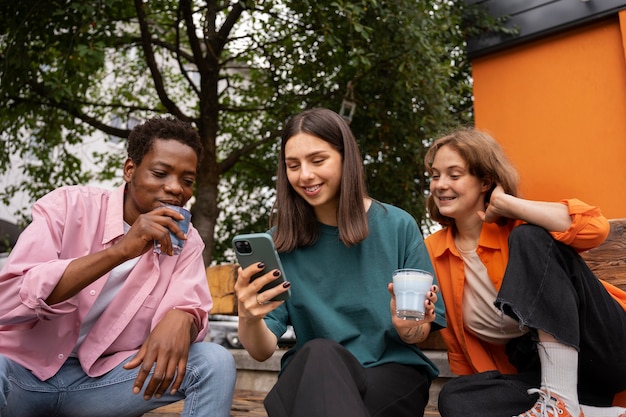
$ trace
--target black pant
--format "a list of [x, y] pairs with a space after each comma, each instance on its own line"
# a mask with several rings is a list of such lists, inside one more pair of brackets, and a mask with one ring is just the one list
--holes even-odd
[[611, 405], [614, 395], [626, 388], [626, 312], [609, 294], [581, 257], [570, 247], [555, 240], [542, 228], [531, 225], [521, 225], [513, 230], [509, 239], [509, 258], [502, 285], [495, 304], [507, 314], [529, 327], [533, 336], [515, 339], [506, 346], [510, 361], [521, 371], [519, 375], [502, 375], [496, 371], [456, 378], [444, 386], [439, 396], [439, 411], [443, 417], [497, 417], [517, 415], [531, 409], [537, 397], [526, 394], [527, 388], [538, 388], [541, 380], [536, 344], [536, 329], [552, 334], [558, 341], [579, 350], [578, 388], [579, 400], [584, 404], [600, 406]]
[[428, 400], [428, 392], [430, 383], [419, 368], [400, 364], [387, 364], [371, 368], [364, 368], [351, 353], [338, 343], [325, 339], [316, 339], [306, 343], [292, 358], [279, 377], [278, 381], [266, 397], [264, 404], [270, 417], [354, 417], [366, 416], [387, 417], [422, 417]]

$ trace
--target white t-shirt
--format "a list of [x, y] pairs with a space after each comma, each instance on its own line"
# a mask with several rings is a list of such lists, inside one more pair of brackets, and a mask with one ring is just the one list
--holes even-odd
[[463, 251], [457, 248], [465, 266], [465, 283], [462, 308], [464, 325], [467, 330], [482, 340], [495, 344], [505, 344], [510, 340], [526, 333], [528, 329], [524, 327], [520, 328], [519, 322], [501, 312], [494, 304], [497, 294], [496, 290], [489, 278], [487, 270], [475, 250]]
[[[100, 316], [115, 297], [133, 268], [141, 257], [136, 257], [125, 262], [111, 270], [110, 274], [101, 292], [92, 307], [87, 314], [81, 325], [79, 337], [73, 350], [71, 356], [75, 356], [82, 342], [85, 338]], [[125, 221], [124, 226], [125, 234], [131, 227]]]

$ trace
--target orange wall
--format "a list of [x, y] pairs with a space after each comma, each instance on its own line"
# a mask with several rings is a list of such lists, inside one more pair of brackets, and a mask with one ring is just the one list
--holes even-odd
[[[626, 217], [626, 68], [624, 47], [626, 27], [620, 26], [620, 18], [616, 15], [610, 19], [474, 60], [472, 64], [473, 68], [476, 126], [489, 132], [500, 142], [520, 173], [522, 195], [527, 198], [551, 201], [574, 197], [601, 208], [606, 217], [613, 218]], [[626, 26], [626, 9], [619, 14]]]

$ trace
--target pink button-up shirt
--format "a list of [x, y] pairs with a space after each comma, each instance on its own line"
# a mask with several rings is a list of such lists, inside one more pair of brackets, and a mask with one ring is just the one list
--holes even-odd
[[[123, 211], [124, 185], [112, 192], [92, 187], [71, 186], [58, 189], [41, 198], [33, 207], [33, 222], [23, 231], [0, 274], [0, 353], [32, 371], [40, 380], [46, 380], [57, 372], [75, 347], [82, 321], [102, 290], [108, 274], [99, 279], [68, 300], [52, 305], [45, 302], [71, 261], [79, 257], [102, 250], [116, 243], [124, 234]], [[142, 255], [114, 299], [99, 318], [80, 346], [77, 354], [83, 368], [89, 376], [99, 376], [114, 368], [126, 358], [135, 353], [156, 325], [170, 309], [180, 309], [194, 316], [199, 332], [196, 342], [203, 340], [208, 330], [208, 313], [212, 306], [202, 255], [204, 245], [197, 231], [190, 225], [187, 242], [179, 256], [158, 255], [150, 251]]]

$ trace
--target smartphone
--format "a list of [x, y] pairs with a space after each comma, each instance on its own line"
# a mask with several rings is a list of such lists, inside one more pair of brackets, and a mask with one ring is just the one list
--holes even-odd
[[[235, 236], [232, 241], [233, 247], [239, 264], [244, 268], [254, 263], [263, 262], [265, 265], [265, 269], [251, 278], [251, 281], [268, 272], [275, 269], [280, 270], [281, 274], [278, 278], [262, 287], [261, 291], [267, 290], [283, 283], [286, 279], [282, 265], [271, 236], [267, 233], [253, 233], [249, 234], [244, 234]], [[285, 300], [290, 297], [290, 290], [289, 290], [271, 299], [272, 301]]]

